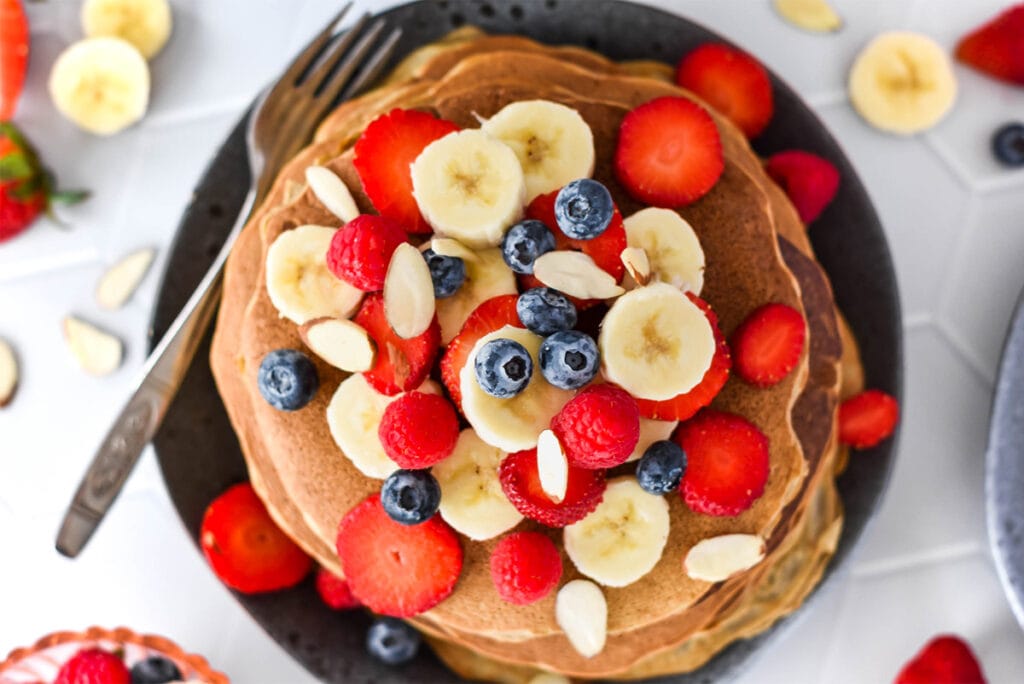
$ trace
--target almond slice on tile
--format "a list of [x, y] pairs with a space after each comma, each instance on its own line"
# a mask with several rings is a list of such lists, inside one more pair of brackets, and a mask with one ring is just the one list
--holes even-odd
[[104, 309], [113, 310], [121, 308], [132, 296], [147, 273], [153, 261], [156, 251], [151, 248], [143, 248], [127, 255], [108, 268], [103, 274], [97, 284], [95, 295], [98, 305]]
[[598, 266], [591, 257], [581, 252], [559, 250], [543, 254], [534, 263], [534, 276], [545, 285], [558, 290], [568, 295], [583, 299], [605, 299], [619, 296], [626, 291], [617, 285], [614, 278]]
[[575, 649], [584, 657], [591, 658], [603, 650], [607, 635], [607, 602], [600, 588], [591, 581], [579, 579], [568, 582], [558, 592], [556, 598], [556, 620]]
[[298, 332], [306, 345], [324, 361], [341, 370], [353, 373], [369, 370], [373, 364], [376, 352], [376, 347], [368, 332], [361, 326], [351, 320], [328, 318], [319, 318], [301, 325]]
[[349, 222], [360, 214], [359, 210], [349, 189], [343, 180], [328, 168], [314, 165], [306, 168], [305, 177], [315, 197], [331, 212], [344, 222]]
[[402, 243], [393, 254], [386, 274], [383, 290], [383, 299], [386, 319], [397, 335], [404, 339], [409, 339], [421, 334], [428, 328], [435, 315], [436, 305], [433, 292], [433, 284], [429, 269], [424, 258], [417, 248], [408, 243]]
[[478, 256], [475, 252], [457, 240], [452, 238], [438, 237], [433, 237], [428, 246], [438, 255], [458, 258], [471, 261], [478, 261]]
[[83, 370], [92, 375], [101, 376], [110, 374], [120, 366], [123, 356], [123, 344], [118, 338], [92, 325], [72, 316], [67, 316], [63, 322], [64, 333], [70, 351]]
[[549, 428], [540, 433], [537, 445], [537, 462], [540, 485], [545, 494], [555, 503], [560, 503], [564, 498], [567, 490], [568, 464], [565, 452], [556, 435]]
[[11, 401], [17, 389], [19, 378], [19, 369], [16, 356], [10, 344], [0, 338], [0, 408], [8, 405]]
[[755, 567], [765, 556], [766, 550], [764, 539], [756, 535], [744, 534], [728, 534], [702, 540], [689, 550], [684, 560], [684, 566], [688, 576], [692, 579], [711, 582], [720, 582], [739, 572]]
[[645, 250], [639, 247], [627, 247], [620, 253], [620, 258], [627, 272], [637, 284], [641, 286], [645, 285], [649, 282], [651, 270], [650, 263]]

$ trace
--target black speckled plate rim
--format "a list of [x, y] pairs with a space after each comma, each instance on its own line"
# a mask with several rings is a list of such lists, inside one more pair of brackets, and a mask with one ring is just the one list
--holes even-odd
[[[884, 232], [865, 190], [840, 147], [816, 116], [785, 83], [773, 75], [776, 111], [770, 126], [753, 144], [762, 156], [787, 148], [807, 149], [833, 161], [843, 177], [838, 196], [809, 230], [819, 259], [831, 277], [837, 300], [860, 341], [868, 384], [901, 398], [903, 378], [902, 326], [896, 279]], [[616, 59], [658, 59], [671, 63], [703, 41], [726, 39], [681, 17], [657, 9], [615, 0], [589, 2], [554, 0], [512, 3], [465, 0], [423, 0], [391, 9], [379, 15], [404, 31], [397, 58], [463, 24], [472, 23], [489, 32], [524, 34], [544, 42], [582, 45]], [[364, 635], [370, 619], [362, 611], [334, 613], [321, 605], [310, 578], [295, 589], [261, 596], [235, 596], [268, 634], [314, 675], [330, 683], [459, 682], [426, 648], [411, 664], [398, 668], [383, 666], [364, 654]], [[196, 542], [205, 505], [226, 487], [247, 477], [239, 447], [212, 379], [208, 361], [211, 336], [207, 335], [159, 434], [154, 441], [165, 482], [185, 527]], [[162, 336], [215, 256], [243, 200], [249, 180], [243, 141], [244, 116], [207, 167], [177, 229], [152, 321], [152, 337]], [[839, 547], [822, 583], [802, 609], [756, 637], [734, 643], [697, 671], [652, 681], [691, 684], [731, 680], [802, 614], [845, 565], [879, 503], [895, 459], [898, 434], [876, 448], [855, 454], [838, 484], [847, 516]]]

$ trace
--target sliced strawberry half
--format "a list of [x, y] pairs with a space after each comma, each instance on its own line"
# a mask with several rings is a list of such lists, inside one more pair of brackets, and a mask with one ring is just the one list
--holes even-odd
[[895, 679], [894, 684], [985, 684], [986, 680], [979, 663], [969, 644], [955, 635], [941, 635], [928, 642], [920, 652], [904, 666]]
[[806, 340], [806, 325], [802, 314], [790, 306], [779, 303], [768, 303], [753, 311], [734, 332], [731, 339], [731, 348], [734, 356], [736, 373], [745, 381], [756, 386], [765, 387], [777, 384], [793, 370], [800, 360]]
[[688, 297], [704, 312], [713, 330], [716, 344], [716, 350], [710, 366], [699, 384], [689, 391], [667, 400], [657, 401], [640, 399], [636, 400], [642, 417], [668, 421], [676, 420], [681, 421], [689, 419], [701, 409], [711, 404], [728, 380], [732, 362], [729, 348], [719, 327], [717, 316], [708, 303], [692, 293], [687, 293]]
[[683, 449], [687, 457], [687, 464], [680, 490], [686, 504], [695, 512], [715, 516], [736, 516], [746, 510], [763, 494], [769, 473], [769, 441], [761, 430], [741, 416], [706, 408], [692, 419], [681, 424], [673, 438]]
[[839, 438], [842, 443], [861, 449], [873, 447], [892, 434], [899, 419], [899, 407], [895, 398], [879, 390], [868, 390], [847, 399], [841, 404], [838, 415], [839, 431]]
[[368, 125], [354, 146], [353, 164], [359, 176], [365, 192], [379, 213], [396, 221], [409, 233], [429, 234], [433, 231], [420, 212], [413, 194], [410, 166], [429, 143], [459, 129], [454, 123], [417, 110], [394, 109], [377, 118]]
[[367, 331], [376, 344], [376, 354], [373, 366], [364, 375], [368, 383], [382, 394], [393, 395], [416, 388], [425, 380], [430, 371], [439, 350], [440, 340], [440, 329], [436, 316], [426, 331], [415, 337], [404, 339], [397, 335], [386, 320], [382, 293], [375, 293], [367, 296], [353, 320]]
[[544, 491], [541, 485], [538, 470], [536, 448], [508, 455], [499, 468], [499, 479], [505, 495], [522, 515], [550, 527], [563, 527], [578, 521], [594, 510], [601, 501], [606, 487], [606, 479], [604, 470], [591, 470], [568, 466], [568, 482], [565, 496], [561, 502], [555, 503]]
[[615, 173], [618, 179], [634, 199], [655, 206], [672, 208], [690, 204], [706, 194], [716, 183], [724, 170], [724, 161], [719, 133], [713, 120], [704, 108], [692, 101], [682, 97], [664, 96], [650, 101], [630, 111], [621, 122], [614, 160]]
[[990, 21], [967, 34], [956, 46], [955, 55], [958, 60], [979, 71], [993, 77], [1007, 82], [1024, 85], [1024, 4], [1018, 4], [1003, 12]]
[[467, 362], [470, 353], [478, 340], [484, 336], [507, 325], [518, 327], [525, 327], [519, 319], [516, 308], [518, 295], [511, 294], [498, 296], [481, 303], [469, 316], [458, 334], [449, 343], [440, 363], [442, 380], [454, 404], [461, 410], [460, 372]]
[[802, 221], [806, 224], [815, 220], [831, 202], [837, 193], [840, 182], [840, 174], [834, 165], [827, 160], [811, 153], [799, 150], [787, 150], [772, 155], [765, 164], [765, 170], [774, 181], [783, 189], [796, 209]]
[[205, 556], [216, 574], [227, 586], [247, 594], [274, 591], [295, 585], [307, 575], [313, 565], [310, 557], [277, 527], [250, 484], [244, 483], [231, 487], [213, 501], [206, 510], [200, 529], [200, 543]]
[[682, 58], [677, 67], [675, 78], [678, 85], [695, 93], [739, 127], [748, 138], [752, 139], [761, 133], [771, 120], [774, 110], [772, 86], [767, 72], [760, 62], [745, 52], [721, 43], [706, 43], [693, 50]]
[[437, 514], [419, 525], [409, 526], [400, 524], [389, 517], [382, 506], [379, 494], [373, 494], [347, 513], [340, 522], [336, 542], [340, 562], [353, 595], [374, 613], [398, 617], [407, 617], [419, 614], [435, 606], [451, 594], [462, 570], [463, 552], [457, 535]]

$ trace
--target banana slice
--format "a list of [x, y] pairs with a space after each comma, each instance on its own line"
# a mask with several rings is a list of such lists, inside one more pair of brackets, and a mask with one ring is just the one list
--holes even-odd
[[507, 453], [486, 443], [471, 429], [465, 429], [460, 434], [454, 451], [450, 456], [434, 466], [431, 471], [440, 484], [441, 494], [440, 513], [443, 519], [457, 531], [474, 540], [480, 541], [492, 538], [512, 528], [522, 520], [522, 516], [503, 493], [498, 476], [498, 470]]
[[333, 275], [327, 267], [326, 254], [336, 229], [322, 226], [304, 225], [281, 234], [268, 249], [266, 264], [266, 284], [269, 297], [279, 314], [299, 325], [316, 318], [349, 318], [358, 308], [364, 293]]
[[636, 581], [649, 572], [661, 558], [668, 537], [670, 524], [669, 507], [664, 498], [645, 492], [631, 475], [610, 480], [602, 501], [594, 511], [582, 520], [566, 527], [563, 533], [565, 550], [579, 571], [600, 584], [611, 587], [624, 587]]
[[633, 452], [629, 457], [626, 462], [633, 462], [640, 459], [649, 446], [655, 442], [669, 439], [680, 421], [664, 421], [640, 417], [640, 434], [638, 442]]
[[804, 30], [817, 33], [835, 32], [842, 28], [843, 22], [839, 14], [824, 0], [774, 0], [773, 4], [776, 11], [783, 19], [795, 26]]
[[[369, 385], [362, 374], [354, 374], [345, 379], [336, 390], [327, 409], [327, 421], [330, 432], [336, 444], [357, 469], [369, 478], [384, 479], [400, 467], [385, 454], [378, 435], [378, 429], [385, 410], [389, 404], [401, 395], [389, 396], [381, 394]], [[441, 390], [438, 384], [428, 379], [416, 391], [432, 394], [440, 394]]]
[[64, 116], [86, 131], [100, 135], [111, 135], [138, 121], [147, 111], [150, 87], [150, 77], [147, 63], [136, 48], [120, 38], [102, 37], [87, 39], [74, 43], [62, 52], [54, 64], [49, 79], [49, 91], [56, 107]]
[[505, 143], [515, 152], [524, 173], [526, 188], [526, 200], [530, 201], [538, 195], [556, 190], [576, 179], [590, 177], [594, 170], [595, 156], [594, 142], [591, 129], [576, 110], [561, 104], [544, 100], [513, 102], [482, 123], [482, 130]]
[[147, 59], [152, 58], [164, 47], [171, 33], [172, 25], [172, 14], [167, 0], [86, 0], [81, 7], [81, 22], [84, 33], [88, 38], [107, 36], [121, 38], [132, 44]]
[[[504, 327], [479, 339], [460, 373], [460, 384], [463, 411], [467, 420], [486, 443], [510, 453], [536, 447], [540, 433], [548, 427], [551, 419], [573, 397], [573, 392], [560, 389], [548, 383], [540, 373], [538, 355], [542, 338], [527, 330], [510, 326]], [[527, 387], [518, 395], [505, 399], [496, 398], [483, 391], [477, 383], [474, 366], [475, 356], [484, 344], [497, 338], [507, 338], [522, 344], [533, 358], [534, 373]]]
[[951, 108], [956, 97], [957, 86], [951, 62], [942, 47], [932, 39], [924, 35], [910, 32], [887, 32], [878, 36], [862, 50], [855, 60], [849, 79], [848, 88], [852, 103], [860, 115], [870, 124], [884, 131], [908, 135], [929, 129], [941, 120]]
[[468, 246], [477, 249], [499, 245], [504, 231], [522, 215], [526, 190], [522, 167], [511, 148], [481, 130], [471, 129], [451, 133], [429, 144], [411, 165], [413, 194], [424, 217], [439, 235], [456, 239]]
[[703, 285], [705, 265], [705, 257], [697, 235], [689, 224], [677, 213], [669, 209], [650, 207], [639, 211], [624, 220], [628, 248], [641, 248], [647, 256], [650, 279], [670, 284], [684, 291], [690, 291], [699, 294]]
[[603, 321], [598, 341], [603, 364], [603, 373], [608, 380], [619, 385], [636, 397], [655, 400], [665, 400], [690, 390], [699, 383], [710, 366], [715, 350], [714, 333], [704, 313], [680, 290], [666, 283], [655, 283], [633, 290], [615, 300]]
[[456, 336], [471, 313], [484, 301], [500, 295], [514, 294], [518, 292], [514, 273], [503, 260], [500, 249], [490, 248], [473, 253], [473, 258], [463, 258], [466, 270], [466, 280], [453, 296], [436, 300], [436, 310], [441, 332], [441, 343], [446, 345]]

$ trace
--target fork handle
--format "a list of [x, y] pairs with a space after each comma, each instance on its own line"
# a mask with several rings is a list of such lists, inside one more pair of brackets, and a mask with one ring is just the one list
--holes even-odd
[[176, 394], [188, 369], [220, 298], [224, 267], [228, 256], [252, 209], [257, 192], [255, 186], [247, 195], [234, 225], [218, 255], [186, 304], [149, 356], [139, 375], [134, 391], [109, 429], [84, 476], [66, 513], [55, 546], [60, 553], [73, 558], [82, 550], [113, 503], [143, 451], [161, 425], [169, 405]]

